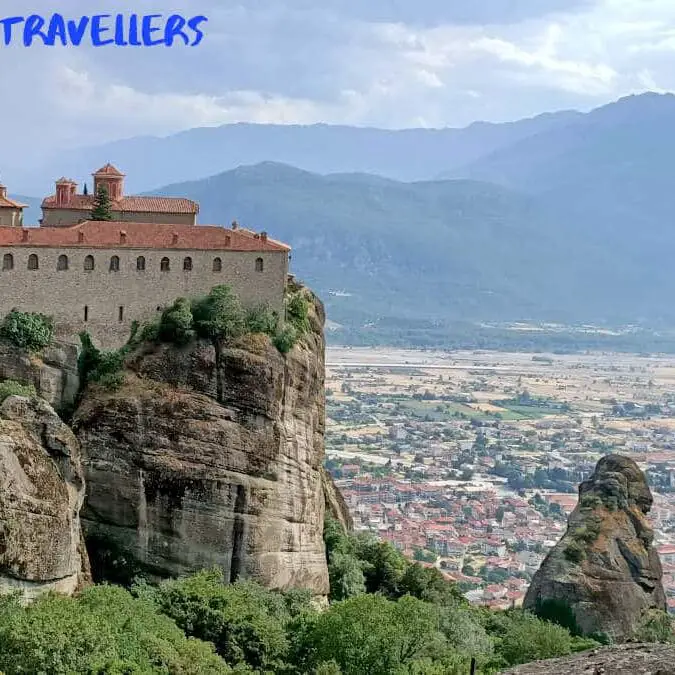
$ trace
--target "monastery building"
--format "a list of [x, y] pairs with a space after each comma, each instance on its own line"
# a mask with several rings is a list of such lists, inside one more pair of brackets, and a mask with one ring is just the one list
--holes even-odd
[[0, 315], [4, 316], [14, 308], [51, 315], [54, 319], [57, 337], [78, 344], [78, 332], [87, 330], [99, 346], [108, 348], [120, 346], [128, 339], [132, 321], [151, 321], [178, 297], [194, 297], [207, 294], [215, 285], [229, 284], [246, 306], [266, 304], [281, 314], [288, 271], [289, 247], [268, 237], [265, 232], [256, 233], [233, 224], [231, 228], [197, 225], [198, 203], [183, 198], [124, 196], [124, 175], [108, 163], [94, 174], [94, 193], [101, 185], [107, 188], [112, 204], [112, 221], [95, 221], [90, 218], [95, 196], [77, 193], [77, 183], [64, 177], [56, 182], [56, 193], [43, 200], [40, 227], [23, 227], [23, 205], [8, 198], [5, 187], [0, 185]]

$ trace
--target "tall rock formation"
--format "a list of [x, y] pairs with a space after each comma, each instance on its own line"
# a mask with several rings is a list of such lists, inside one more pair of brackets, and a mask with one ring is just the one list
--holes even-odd
[[27, 600], [49, 589], [70, 595], [89, 578], [88, 561], [81, 534], [79, 514], [84, 497], [84, 483], [78, 442], [73, 434], [44, 400], [10, 396], [0, 406], [0, 592], [20, 591]]
[[608, 455], [599, 461], [592, 476], [579, 487], [579, 503], [570, 516], [566, 533], [548, 555], [535, 575], [524, 601], [524, 606], [545, 616], [555, 614], [558, 619], [567, 614], [582, 634], [605, 633], [618, 642], [632, 636], [645, 611], [652, 609], [666, 610], [666, 600], [662, 583], [662, 569], [653, 541], [653, 532], [646, 517], [654, 501], [644, 475], [633, 460], [619, 455]]
[[311, 329], [288, 354], [282, 356], [265, 335], [250, 335], [219, 351], [210, 342], [196, 341], [183, 348], [166, 345], [144, 345], [127, 359], [124, 385], [114, 393], [90, 385], [74, 417], [74, 428], [82, 445], [88, 490], [82, 518], [95, 576], [121, 580], [140, 573], [152, 577], [176, 576], [213, 565], [223, 569], [228, 580], [249, 576], [272, 588], [306, 587], [319, 596], [328, 593], [328, 579], [322, 534], [325, 505], [322, 484], [325, 421], [323, 307], [315, 297], [305, 290], [312, 303], [310, 314]]

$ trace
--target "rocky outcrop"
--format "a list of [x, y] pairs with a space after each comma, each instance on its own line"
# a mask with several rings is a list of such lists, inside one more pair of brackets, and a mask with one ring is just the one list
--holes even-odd
[[77, 348], [73, 345], [56, 342], [46, 348], [38, 355], [32, 354], [5, 341], [0, 339], [0, 380], [13, 380], [34, 386], [38, 394], [57, 410], [62, 411], [72, 410], [79, 390], [79, 380], [77, 362]]
[[503, 675], [552, 675], [575, 674], [602, 675], [675, 675], [675, 647], [671, 645], [653, 644], [626, 644], [600, 648], [566, 657], [530, 663], [504, 672]]
[[339, 522], [346, 532], [353, 530], [353, 520], [343, 496], [335, 484], [331, 475], [324, 467], [321, 468], [322, 482], [322, 486], [325, 504], [326, 514]]
[[264, 335], [249, 335], [229, 347], [216, 350], [210, 342], [196, 341], [181, 349], [166, 345], [145, 345], [128, 358], [124, 385], [114, 393], [89, 386], [74, 417], [74, 428], [82, 445], [88, 490], [82, 519], [95, 575], [115, 580], [139, 573], [153, 578], [179, 575], [210, 566], [222, 567], [228, 580], [249, 576], [272, 588], [306, 587], [323, 596], [329, 589], [322, 533], [324, 512], [321, 471], [325, 424], [323, 307], [312, 295], [311, 331], [284, 357]]
[[79, 513], [84, 497], [84, 483], [78, 442], [73, 434], [44, 400], [10, 396], [0, 406], [0, 592], [19, 590], [27, 600], [48, 589], [70, 594], [88, 580], [88, 563], [81, 536]]
[[578, 630], [583, 634], [605, 633], [616, 641], [625, 640], [633, 634], [644, 613], [651, 609], [666, 610], [666, 601], [662, 581], [662, 569], [653, 541], [653, 533], [646, 516], [652, 505], [653, 499], [644, 475], [632, 459], [610, 454], [599, 461], [593, 475], [579, 486], [579, 503], [570, 516], [566, 533], [546, 558], [535, 575], [524, 601], [524, 606], [545, 616], [554, 614], [558, 620], [562, 617], [575, 622]]

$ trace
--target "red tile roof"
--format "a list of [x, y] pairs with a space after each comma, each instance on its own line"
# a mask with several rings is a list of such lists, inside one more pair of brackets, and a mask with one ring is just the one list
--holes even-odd
[[115, 176], [122, 177], [125, 175], [110, 163], [107, 163], [92, 175], [97, 176], [102, 175], [111, 176]]
[[141, 223], [106, 221], [86, 221], [69, 227], [44, 227], [32, 228], [0, 227], [0, 246], [73, 247], [96, 248], [130, 248], [253, 251], [290, 251], [289, 246], [264, 236], [240, 230], [233, 230], [218, 226]]
[[7, 197], [0, 196], [0, 208], [4, 208], [21, 209], [26, 208], [27, 205], [17, 202]]
[[[173, 213], [188, 214], [197, 214], [200, 206], [194, 201], [184, 198], [141, 196], [126, 196], [112, 203], [113, 212]], [[42, 203], [42, 208], [56, 208], [70, 210], [91, 211], [95, 200], [95, 195], [72, 195], [67, 204], [57, 204], [56, 195], [52, 195], [45, 198]]]

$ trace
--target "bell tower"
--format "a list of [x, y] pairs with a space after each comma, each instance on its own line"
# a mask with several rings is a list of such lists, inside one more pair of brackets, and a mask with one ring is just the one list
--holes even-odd
[[124, 178], [124, 174], [111, 164], [108, 163], [93, 174], [94, 182], [94, 194], [97, 193], [100, 187], [106, 187], [110, 200], [117, 201], [123, 197]]

